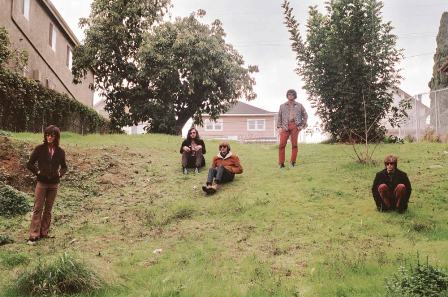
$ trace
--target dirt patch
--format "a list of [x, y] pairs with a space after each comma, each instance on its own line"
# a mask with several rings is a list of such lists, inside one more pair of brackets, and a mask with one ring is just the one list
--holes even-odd
[[0, 181], [1, 181], [21, 191], [30, 193], [33, 192], [34, 182], [33, 174], [26, 168], [26, 163], [32, 148], [32, 147], [24, 143], [20, 143], [12, 142], [8, 137], [0, 137]]

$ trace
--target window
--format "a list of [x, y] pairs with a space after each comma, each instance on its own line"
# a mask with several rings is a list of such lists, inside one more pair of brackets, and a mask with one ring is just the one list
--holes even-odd
[[23, 8], [22, 12], [25, 18], [29, 20], [30, 4], [30, 0], [23, 0], [23, 5], [22, 9]]
[[250, 131], [265, 131], [265, 119], [248, 119], [247, 122], [247, 130]]
[[53, 50], [54, 51], [56, 51], [56, 29], [52, 22], [51, 24], [50, 22], [49, 33], [49, 44]]
[[216, 122], [210, 120], [206, 120], [204, 125], [205, 131], [223, 131], [223, 121], [218, 119]]
[[67, 52], [66, 61], [66, 65], [71, 71], [72, 67], [72, 49], [67, 44]]

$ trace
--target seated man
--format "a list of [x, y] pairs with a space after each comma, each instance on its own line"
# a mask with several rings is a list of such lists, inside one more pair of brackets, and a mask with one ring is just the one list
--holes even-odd
[[407, 210], [408, 204], [412, 189], [410, 182], [406, 173], [397, 169], [397, 157], [392, 155], [387, 155], [384, 160], [385, 169], [377, 173], [372, 188], [372, 193], [378, 210], [381, 211], [396, 210], [401, 213]]
[[224, 142], [219, 145], [219, 154], [213, 158], [211, 167], [209, 170], [206, 185], [202, 187], [203, 191], [209, 194], [214, 194], [222, 183], [231, 182], [234, 178], [235, 174], [240, 174], [244, 171], [240, 163], [238, 156], [232, 154], [230, 150], [230, 145], [226, 142]]
[[205, 160], [203, 156], [206, 152], [204, 140], [200, 139], [198, 131], [194, 127], [189, 129], [187, 136], [187, 138], [183, 141], [181, 145], [180, 152], [182, 155], [182, 161], [183, 173], [187, 175], [188, 171], [187, 168], [195, 168], [195, 173], [199, 173], [199, 168], [205, 166]]

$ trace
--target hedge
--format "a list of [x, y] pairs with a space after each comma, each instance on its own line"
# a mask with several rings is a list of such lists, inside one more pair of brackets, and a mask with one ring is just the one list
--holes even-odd
[[107, 120], [102, 117], [94, 110], [73, 99], [67, 95], [56, 92], [41, 85], [37, 82], [26, 78], [6, 69], [0, 69], [0, 129], [18, 132], [28, 131], [31, 132], [41, 132], [42, 128], [51, 124], [56, 125], [63, 130], [81, 133], [107, 132], [109, 124]]

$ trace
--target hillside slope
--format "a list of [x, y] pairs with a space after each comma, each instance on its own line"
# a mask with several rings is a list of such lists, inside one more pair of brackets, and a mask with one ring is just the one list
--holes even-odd
[[[426, 144], [382, 145], [377, 149], [376, 156], [379, 162], [388, 152], [400, 156], [399, 167], [408, 173], [414, 189], [408, 212], [403, 215], [376, 212], [370, 190], [374, 174], [383, 166], [367, 167], [355, 163], [351, 156], [351, 148], [343, 145], [299, 145], [299, 160], [297, 168], [278, 170], [276, 162], [278, 146], [270, 145], [232, 143], [232, 149], [241, 159], [245, 172], [211, 198], [203, 195], [201, 187], [206, 178], [206, 169], [198, 175], [181, 175], [179, 149], [181, 138], [159, 135], [128, 136], [124, 135], [98, 135], [80, 136], [68, 133], [63, 135], [61, 145], [67, 152], [69, 172], [62, 182], [54, 210], [52, 232], [57, 238], [40, 241], [37, 246], [31, 247], [25, 244], [30, 215], [11, 218], [0, 217], [0, 234], [8, 234], [16, 242], [0, 247], [0, 296], [8, 296], [5, 290], [21, 271], [29, 269], [30, 265], [6, 265], [8, 257], [19, 254], [28, 258], [31, 266], [40, 260], [47, 261], [66, 251], [85, 261], [113, 286], [102, 295], [114, 296], [385, 296], [384, 278], [393, 274], [404, 261], [415, 262], [417, 251], [431, 262], [444, 266], [448, 265], [448, 182], [448, 146], [444, 144]], [[27, 192], [32, 193], [31, 178], [23, 167], [29, 153], [41, 140], [41, 134], [14, 134], [4, 143], [0, 160], [0, 171], [6, 181]], [[207, 141], [207, 165], [217, 149], [217, 142]]]

